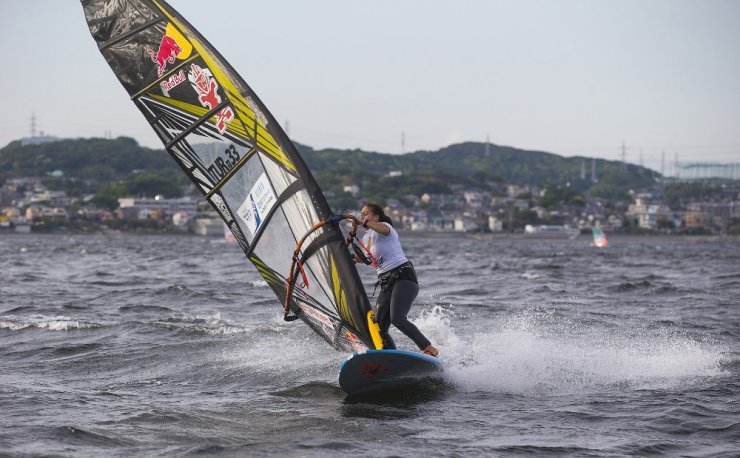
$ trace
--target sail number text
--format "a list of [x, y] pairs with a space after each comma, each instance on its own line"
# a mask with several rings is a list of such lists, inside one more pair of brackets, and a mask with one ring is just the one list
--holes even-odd
[[234, 145], [230, 145], [224, 152], [226, 156], [225, 158], [221, 157], [217, 157], [211, 165], [207, 169], [211, 177], [217, 181], [223, 179], [229, 171], [235, 167], [241, 157], [240, 156]]

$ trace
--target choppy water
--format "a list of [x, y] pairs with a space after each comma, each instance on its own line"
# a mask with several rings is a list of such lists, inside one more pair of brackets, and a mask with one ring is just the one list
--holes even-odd
[[[448, 367], [449, 384], [441, 389], [374, 401], [345, 399], [336, 382], [337, 368], [346, 355], [334, 350], [301, 323], [283, 323], [279, 302], [236, 247], [218, 239], [165, 236], [75, 236], [1, 235], [0, 246], [0, 454], [77, 456], [213, 454], [260, 456], [474, 456], [525, 455], [610, 456], [627, 455], [738, 456], [740, 448], [740, 241], [649, 238], [612, 238], [608, 250], [595, 250], [586, 236], [571, 240], [474, 240], [402, 237], [407, 252], [417, 266], [422, 290], [410, 316], [440, 349]], [[409, 340], [398, 335], [399, 346], [414, 349]]]

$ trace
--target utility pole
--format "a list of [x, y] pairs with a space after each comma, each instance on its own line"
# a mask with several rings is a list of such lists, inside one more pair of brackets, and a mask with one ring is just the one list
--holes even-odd
[[591, 180], [594, 184], [595, 183], [597, 182], [596, 173], [596, 162], [595, 158], [592, 158]]
[[665, 177], [665, 151], [661, 151], [661, 169], [660, 171], [662, 176]]
[[675, 153], [674, 168], [674, 175], [678, 178], [680, 174], [679, 169], [678, 153]]
[[621, 149], [621, 170], [624, 171], [626, 170], [626, 146], [624, 141], [623, 141]]
[[31, 121], [31, 138], [35, 138], [36, 136], [36, 119], [35, 112], [32, 112]]
[[401, 154], [405, 154], [405, 132], [402, 132], [401, 135]]

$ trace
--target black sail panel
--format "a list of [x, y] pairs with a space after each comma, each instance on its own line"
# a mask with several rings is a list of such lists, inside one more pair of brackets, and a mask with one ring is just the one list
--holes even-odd
[[[223, 219], [248, 257], [282, 302], [285, 297], [291, 259], [297, 242], [317, 223], [333, 215], [315, 180], [292, 143], [258, 97], [229, 64], [195, 29], [164, 1], [148, 0], [81, 0], [90, 31], [101, 53], [135, 104], [144, 115], [169, 153]], [[337, 225], [327, 224], [311, 234], [302, 249], [306, 281], [295, 287], [291, 305], [303, 321], [335, 347], [350, 350], [380, 347], [377, 336], [371, 332], [370, 304]]]

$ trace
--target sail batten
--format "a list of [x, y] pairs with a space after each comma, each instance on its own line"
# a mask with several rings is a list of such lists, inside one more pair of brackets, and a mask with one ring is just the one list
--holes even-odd
[[289, 269], [296, 243], [312, 230], [300, 255], [304, 257], [305, 284], [296, 288], [287, 304], [308, 326], [336, 348], [351, 350], [376, 348], [370, 330], [373, 323], [366, 318], [371, 310], [369, 301], [336, 223], [317, 225], [332, 218], [331, 210], [316, 182], [295, 147], [256, 94], [225, 59], [178, 13], [163, 0], [83, 0], [82, 5], [91, 33], [101, 53], [131, 98], [164, 144], [166, 150], [220, 216], [245, 254], [276, 295], [280, 304], [288, 291]]

